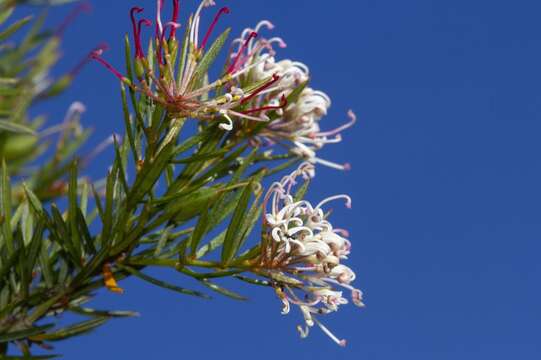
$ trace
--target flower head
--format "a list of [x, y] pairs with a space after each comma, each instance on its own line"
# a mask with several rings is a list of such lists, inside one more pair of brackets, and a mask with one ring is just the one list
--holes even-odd
[[[179, 1], [173, 1], [173, 13], [169, 22], [162, 23], [163, 0], [158, 0], [154, 41], [156, 45], [154, 54], [149, 54], [157, 60], [152, 65], [143, 52], [142, 39], [142, 26], [151, 26], [151, 21], [147, 19], [137, 20], [135, 15], [143, 12], [142, 8], [134, 7], [130, 12], [135, 50], [135, 68], [139, 83], [132, 82], [102, 58], [102, 50], [95, 51], [91, 56], [104, 66], [125, 84], [164, 107], [175, 117], [188, 117], [203, 120], [218, 120], [222, 129], [233, 130], [233, 120], [268, 121], [265, 115], [268, 111], [286, 108], [287, 102], [284, 96], [280, 97], [276, 102], [266, 101], [263, 96], [274, 88], [281, 76], [272, 73], [246, 83], [241, 77], [260, 64], [267, 58], [268, 54], [261, 55], [258, 61], [248, 64], [244, 51], [252, 48], [251, 41], [258, 35], [254, 30], [250, 33], [222, 77], [212, 82], [205, 81], [206, 70], [201, 70], [202, 64], [210, 60], [205, 57], [214, 44], [209, 47], [215, 30], [221, 18], [230, 12], [229, 7], [223, 7], [218, 10], [200, 42], [200, 25], [205, 8], [214, 6], [215, 2], [211, 0], [203, 0], [187, 23], [187, 42], [179, 48], [175, 38], [175, 30], [182, 26], [178, 22], [180, 6]], [[167, 28], [171, 29], [168, 42], [165, 37]], [[177, 61], [182, 65], [177, 69], [175, 65]]]
[[305, 64], [287, 59], [276, 61], [275, 56], [274, 44], [282, 48], [287, 46], [281, 38], [275, 37], [268, 39], [261, 37], [256, 38], [251, 35], [258, 32], [263, 28], [273, 29], [273, 24], [266, 20], [259, 23], [254, 29], [248, 28], [243, 31], [240, 37], [234, 40], [233, 44], [239, 44], [238, 50], [233, 52], [229, 71], [245, 72], [240, 79], [253, 79], [258, 82], [273, 76], [279, 76], [280, 80], [260, 93], [256, 103], [265, 103], [268, 107], [254, 106], [254, 113], [258, 110], [275, 110], [267, 126], [256, 135], [255, 143], [261, 143], [263, 139], [268, 144], [278, 143], [286, 146], [292, 152], [313, 163], [318, 163], [342, 170], [349, 170], [349, 164], [338, 164], [317, 157], [316, 152], [326, 144], [341, 142], [341, 132], [352, 126], [356, 120], [355, 114], [350, 109], [348, 113], [349, 121], [343, 125], [329, 131], [321, 131], [320, 122], [326, 114], [331, 104], [331, 100], [325, 93], [306, 86], [309, 79], [309, 69]]
[[272, 184], [265, 197], [265, 205], [268, 209], [264, 219], [266, 236], [260, 261], [261, 267], [270, 271], [276, 291], [284, 306], [282, 312], [287, 315], [291, 304], [297, 305], [303, 314], [305, 326], [299, 327], [302, 337], [307, 336], [310, 327], [317, 325], [338, 344], [345, 345], [345, 341], [339, 339], [318, 320], [318, 316], [337, 311], [341, 305], [346, 305], [349, 301], [337, 287], [343, 288], [350, 291], [352, 303], [363, 307], [361, 291], [350, 285], [357, 278], [353, 270], [341, 263], [351, 251], [351, 242], [344, 236], [348, 233], [341, 229], [335, 229], [327, 219], [323, 206], [332, 201], [341, 199], [345, 201], [347, 207], [351, 207], [351, 199], [346, 195], [337, 195], [325, 199], [315, 206], [305, 200], [296, 199], [292, 191], [298, 177], [307, 179], [313, 176], [314, 166], [309, 163], [303, 163], [298, 169], [278, 182]]

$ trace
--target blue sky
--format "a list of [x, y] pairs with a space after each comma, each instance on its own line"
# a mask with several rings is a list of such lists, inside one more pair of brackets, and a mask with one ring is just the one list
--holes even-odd
[[[374, 0], [346, 1], [237, 0], [217, 2], [233, 10], [219, 26], [232, 26], [236, 33], [262, 19], [271, 19], [276, 26], [274, 32], [290, 45], [277, 56], [298, 60], [310, 66], [314, 87], [329, 93], [334, 103], [322, 126], [332, 128], [346, 120], [345, 112], [352, 107], [361, 121], [344, 135], [344, 142], [324, 149], [323, 157], [352, 163], [352, 171], [343, 173], [321, 167], [308, 196], [314, 201], [336, 193], [349, 193], [354, 199], [352, 210], [335, 208], [333, 224], [350, 229], [354, 249], [349, 264], [358, 273], [357, 285], [365, 291], [366, 309], [346, 306], [325, 321], [349, 346], [341, 349], [316, 330], [308, 339], [300, 340], [294, 327], [302, 320], [298, 313], [280, 316], [280, 303], [270, 290], [235, 284], [234, 288], [251, 297], [245, 304], [218, 297], [211, 301], [183, 297], [133, 280], [125, 281], [125, 296], [103, 293], [97, 304], [141, 311], [141, 318], [114, 321], [90, 335], [58, 344], [56, 349], [70, 359], [164, 358], [311, 359], [522, 359], [540, 359], [539, 333], [541, 293], [539, 289], [541, 240], [541, 143], [538, 138], [541, 131], [541, 32], [539, 28], [539, 1], [482, 1]], [[122, 64], [122, 38], [129, 29], [128, 10], [133, 5], [147, 6], [147, 13], [153, 13], [154, 0], [137, 1], [95, 1], [93, 13], [80, 18], [66, 33], [60, 69], [67, 69], [97, 43], [107, 41], [112, 48], [105, 57], [118, 66]], [[72, 100], [81, 100], [89, 107], [83, 122], [95, 128], [94, 143], [122, 128], [117, 81], [96, 64], [87, 66], [70, 92], [45, 107], [51, 122], [59, 121]], [[105, 174], [109, 153], [89, 169], [95, 178]], [[176, 274], [159, 274], [184, 286], [192, 282]], [[52, 11], [52, 20], [59, 21], [70, 9], [64, 8]], [[183, 1], [184, 9], [193, 7], [194, 1]]]

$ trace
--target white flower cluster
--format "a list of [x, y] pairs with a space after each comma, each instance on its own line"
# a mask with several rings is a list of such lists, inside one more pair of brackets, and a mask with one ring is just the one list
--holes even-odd
[[[276, 76], [280, 79], [269, 87], [258, 93], [260, 104], [266, 104], [275, 111], [278, 117], [273, 119], [260, 136], [269, 143], [281, 142], [286, 140], [291, 151], [305, 158], [311, 163], [319, 163], [342, 170], [349, 170], [349, 164], [337, 164], [317, 157], [316, 152], [326, 144], [341, 142], [340, 132], [352, 126], [356, 120], [355, 114], [350, 110], [348, 114], [350, 120], [345, 124], [331, 131], [321, 131], [319, 123], [331, 105], [331, 99], [323, 92], [307, 87], [303, 88], [295, 102], [288, 104], [284, 101], [293, 91], [306, 83], [309, 79], [309, 68], [304, 64], [296, 61], [286, 60], [275, 61], [273, 44], [277, 44], [282, 48], [286, 46], [285, 42], [280, 38], [276, 37], [269, 39], [262, 38], [255, 40], [253, 34], [257, 34], [263, 27], [272, 29], [273, 25], [267, 20], [261, 22], [253, 29], [249, 28], [244, 30], [240, 38], [236, 39], [233, 43], [239, 43], [239, 48], [234, 57], [246, 50], [246, 55], [241, 56], [240, 60], [235, 65], [240, 68], [245, 67], [253, 68], [246, 75], [257, 82], [261, 82]], [[245, 43], [245, 50], [241, 45]]]
[[354, 271], [340, 263], [350, 254], [351, 246], [347, 231], [333, 228], [332, 224], [327, 220], [322, 206], [331, 201], [345, 198], [347, 207], [351, 207], [351, 199], [346, 195], [337, 195], [325, 199], [315, 206], [304, 200], [296, 200], [291, 191], [296, 182], [296, 178], [300, 176], [307, 179], [313, 176], [314, 168], [312, 164], [305, 162], [294, 172], [271, 186], [266, 195], [265, 202], [269, 212], [265, 215], [265, 224], [269, 238], [266, 243], [262, 262], [265, 267], [276, 273], [286, 275], [300, 281], [299, 283], [277, 282], [275, 288], [284, 305], [283, 314], [288, 314], [291, 304], [298, 305], [304, 316], [305, 326], [299, 328], [302, 337], [308, 336], [308, 329], [316, 324], [338, 344], [345, 345], [345, 340], [340, 340], [333, 334], [317, 319], [317, 315], [327, 314], [338, 310], [339, 305], [347, 304], [348, 300], [334, 287], [339, 286], [350, 291], [352, 303], [363, 307], [361, 291], [350, 285], [356, 278]]

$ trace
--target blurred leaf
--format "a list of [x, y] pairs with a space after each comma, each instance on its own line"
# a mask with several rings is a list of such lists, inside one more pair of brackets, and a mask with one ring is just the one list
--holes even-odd
[[21, 19], [17, 21], [12, 24], [5, 30], [1, 32], [0, 33], [0, 41], [4, 41], [26, 24], [32, 19], [32, 16], [28, 16], [26, 17]]
[[[5, 9], [2, 9], [0, 6], [0, 25], [4, 23], [12, 14], [15, 8], [14, 7], [10, 7]], [[2, 0], [3, 3], [6, 0]]]
[[23, 134], [36, 135], [35, 131], [31, 128], [24, 125], [0, 119], [0, 130], [7, 131], [7, 132]]
[[0, 242], [0, 251], [5, 244], [9, 256], [13, 254], [15, 250], [11, 226], [11, 190], [10, 181], [6, 164], [4, 160], [2, 160], [1, 176], [0, 183], [0, 195], [1, 199], [0, 204], [1, 208], [0, 214], [2, 222], [2, 226], [3, 242]]

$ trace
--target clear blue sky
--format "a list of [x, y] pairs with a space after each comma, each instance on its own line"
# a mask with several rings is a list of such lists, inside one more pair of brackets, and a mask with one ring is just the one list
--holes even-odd
[[[349, 264], [358, 273], [357, 285], [364, 290], [367, 307], [363, 311], [349, 305], [326, 319], [326, 324], [348, 341], [348, 348], [339, 348], [317, 330], [308, 339], [300, 340], [294, 327], [301, 321], [298, 313], [280, 316], [280, 303], [269, 289], [233, 285], [251, 298], [246, 304], [218, 297], [210, 302], [184, 297], [131, 280], [124, 283], [126, 295], [103, 294], [97, 304], [115, 304], [118, 308], [140, 310], [142, 318], [114, 321], [90, 335], [56, 345], [68, 359], [232, 359], [411, 359], [418, 360], [541, 359], [539, 328], [541, 320], [540, 262], [541, 242], [541, 55], [540, 2], [534, 0], [512, 1], [361, 0], [357, 1], [260, 0], [217, 1], [233, 10], [219, 26], [232, 25], [237, 33], [261, 19], [270, 19], [276, 24], [275, 35], [283, 36], [290, 46], [278, 55], [302, 61], [311, 68], [314, 86], [330, 94], [334, 104], [324, 123], [329, 129], [344, 121], [347, 108], [355, 109], [361, 122], [346, 134], [344, 143], [324, 149], [325, 158], [352, 162], [353, 168], [348, 174], [321, 168], [309, 196], [313, 201], [341, 191], [353, 195], [353, 209], [336, 209], [333, 222], [350, 230], [354, 248]], [[61, 68], [68, 68], [95, 44], [106, 40], [112, 47], [105, 57], [118, 66], [122, 65], [122, 35], [129, 30], [128, 9], [133, 5], [143, 5], [152, 13], [155, 1], [95, 1], [94, 12], [79, 19], [66, 34]], [[71, 101], [80, 99], [89, 107], [83, 122], [95, 128], [94, 143], [122, 128], [117, 81], [94, 63], [86, 68], [71, 91], [46, 108], [51, 120], [59, 121]], [[105, 173], [107, 154], [89, 172], [95, 178]], [[192, 283], [178, 274], [160, 274], [183, 285]], [[69, 11], [67, 7], [54, 12], [58, 20]], [[182, 1], [184, 8], [193, 6], [194, 1]]]

